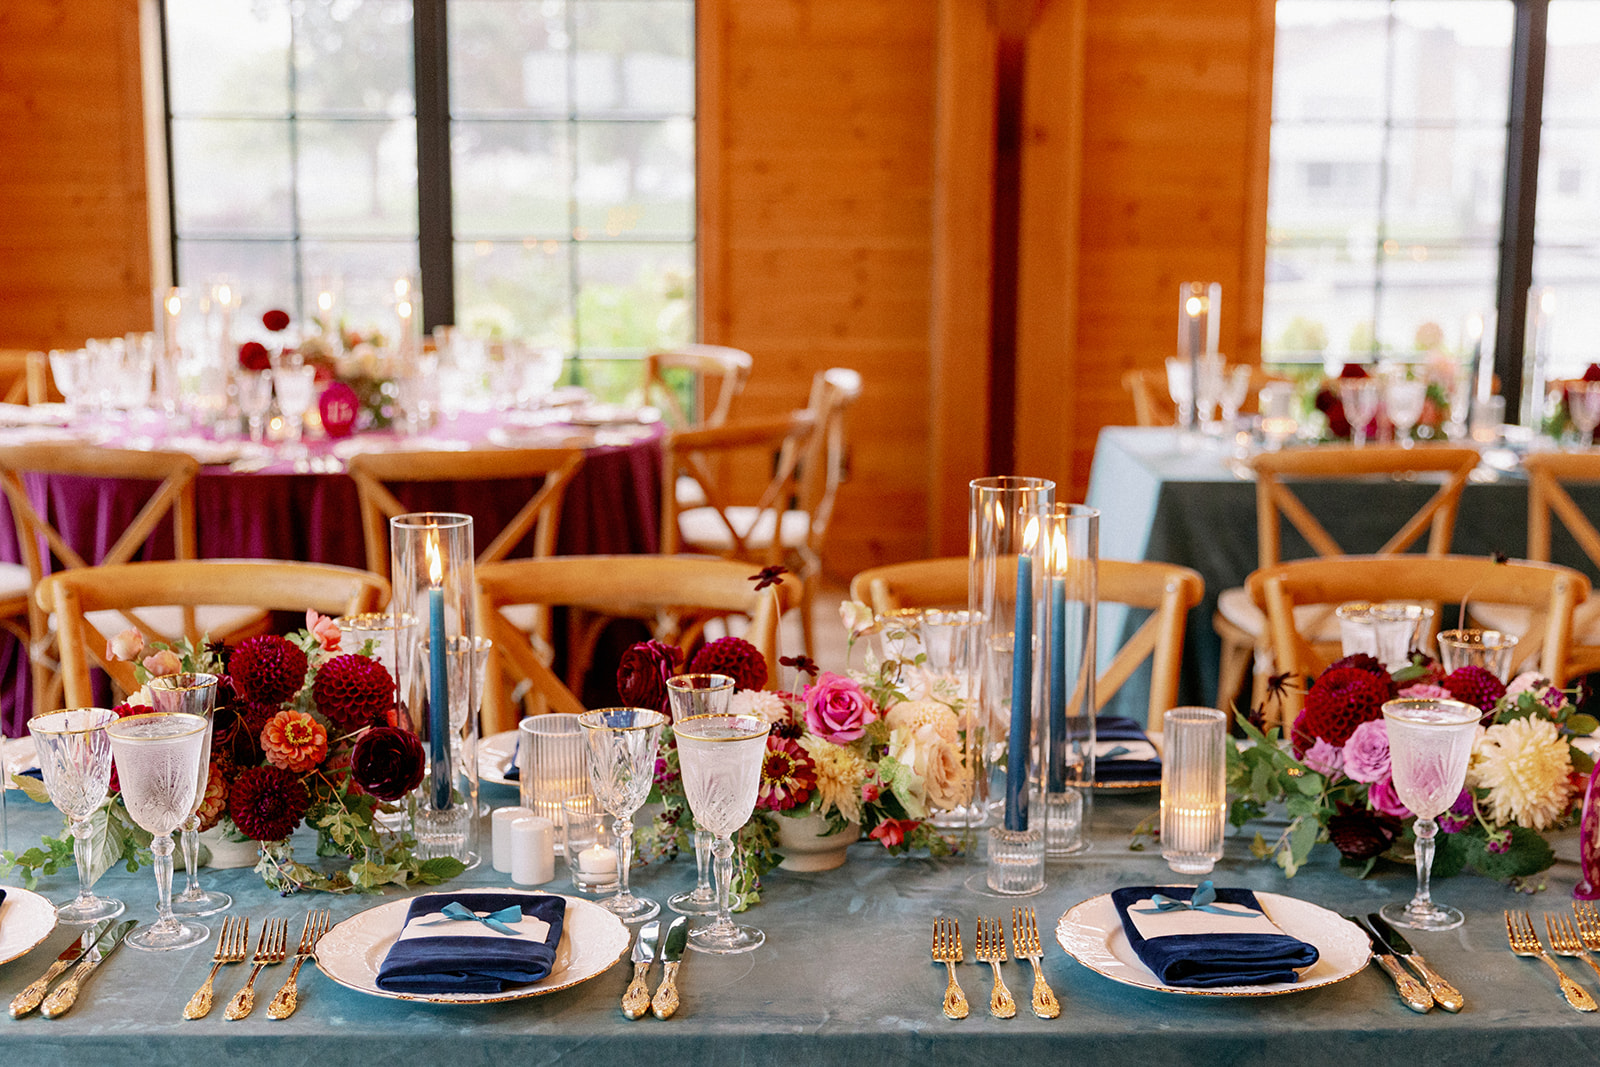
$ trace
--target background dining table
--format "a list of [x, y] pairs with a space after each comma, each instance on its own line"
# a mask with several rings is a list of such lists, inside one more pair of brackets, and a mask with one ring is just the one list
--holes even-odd
[[[508, 431], [501, 415], [466, 413], [426, 434], [409, 438], [387, 432], [364, 434], [341, 441], [313, 440], [299, 465], [280, 450], [258, 469], [236, 470], [225, 461], [203, 466], [195, 487], [199, 558], [279, 559], [366, 567], [358, 494], [342, 463], [357, 449], [494, 449], [504, 444], [519, 447], [553, 447], [568, 441], [585, 446], [585, 460], [565, 491], [556, 548], [560, 554], [638, 554], [658, 551], [662, 425], [603, 428], [548, 426], [545, 433]], [[29, 475], [27, 485], [32, 500], [47, 502], [50, 520], [75, 550], [93, 563], [101, 559], [150, 496], [155, 483], [75, 476]], [[538, 486], [530, 480], [395, 485], [394, 494], [410, 509], [462, 512], [474, 516], [476, 543], [486, 546], [518, 512]], [[6, 735], [18, 736], [32, 710], [31, 680], [21, 643], [0, 633], [0, 696]], [[22, 560], [9, 507], [0, 498], [0, 561]], [[188, 441], [201, 462], [227, 455], [256, 456], [241, 442]], [[172, 559], [172, 525], [166, 521], [151, 537], [139, 559]]]
[[[1107, 427], [1098, 437], [1086, 502], [1100, 510], [1100, 555], [1103, 559], [1160, 561], [1188, 566], [1202, 574], [1206, 595], [1188, 616], [1178, 703], [1210, 705], [1215, 698], [1221, 645], [1212, 623], [1221, 591], [1242, 585], [1258, 565], [1255, 481], [1232, 453], [1233, 439], [1199, 439], [1170, 428]], [[1352, 554], [1376, 551], [1438, 489], [1438, 481], [1379, 478], [1289, 483], [1343, 550]], [[1453, 554], [1486, 556], [1499, 551], [1517, 559], [1526, 552], [1527, 480], [1507, 462], [1504, 469], [1481, 466], [1463, 492], [1452, 544]], [[1106, 712], [1146, 720], [1149, 685], [1147, 664], [1118, 694]], [[1099, 651], [1105, 658], [1139, 620], [1124, 608], [1102, 606]], [[1600, 572], [1559, 524], [1553, 525], [1552, 561], [1582, 570], [1593, 580], [1600, 580]], [[1282, 557], [1286, 560], [1315, 555], [1286, 519], [1282, 522]], [[1573, 500], [1589, 514], [1600, 512], [1600, 485], [1572, 485]]]
[[[874, 840], [856, 843], [845, 866], [823, 873], [773, 872], [763, 879], [763, 902], [743, 917], [766, 931], [766, 944], [753, 953], [726, 958], [689, 952], [679, 981], [684, 1005], [673, 1019], [627, 1021], [618, 1007], [631, 970], [625, 963], [566, 991], [501, 1004], [455, 1007], [381, 999], [338, 986], [308, 965], [300, 975], [300, 1009], [287, 1021], [269, 1021], [260, 1007], [244, 1021], [181, 1021], [182, 1006], [206, 976], [221, 916], [210, 918], [212, 942], [191, 950], [153, 954], [124, 949], [108, 960], [71, 1013], [55, 1021], [33, 1016], [0, 1025], [5, 1062], [40, 1067], [141, 1062], [202, 1063], [220, 1056], [259, 1064], [433, 1064], [497, 1067], [513, 1061], [660, 1065], [664, 1063], [901, 1064], [1295, 1064], [1546, 1063], [1591, 1060], [1596, 1018], [1568, 1009], [1544, 965], [1508, 952], [1502, 909], [1530, 908], [1541, 931], [1540, 911], [1567, 911], [1577, 874], [1575, 832], [1554, 837], [1560, 859], [1532, 898], [1475, 875], [1437, 880], [1435, 896], [1466, 911], [1467, 924], [1454, 932], [1413, 934], [1413, 945], [1466, 995], [1462, 1014], [1413, 1014], [1375, 966], [1334, 985], [1277, 996], [1232, 998], [1182, 995], [1119, 985], [1075, 962], [1054, 941], [1056, 922], [1073, 904], [1121, 886], [1193, 882], [1170, 873], [1156, 848], [1129, 851], [1129, 831], [1158, 805], [1155, 792], [1096, 799], [1092, 851], [1047, 867], [1047, 888], [1035, 897], [1003, 899], [982, 889], [982, 854], [942, 859], [892, 857]], [[1228, 839], [1215, 883], [1295, 896], [1342, 914], [1364, 913], [1412, 894], [1414, 873], [1395, 864], [1364, 880], [1343, 873], [1327, 844], [1293, 880], [1249, 854], [1251, 829]], [[1026, 1009], [1031, 973], [1021, 961], [1001, 966], [1022, 1007], [1013, 1020], [988, 1017], [990, 970], [972, 961], [977, 917], [1009, 917], [1013, 903], [1037, 908], [1046, 977], [1063, 1005], [1060, 1019], [1040, 1020]], [[204, 872], [205, 882], [234, 895], [233, 913], [253, 921], [285, 917], [295, 937], [309, 908], [330, 907], [335, 922], [403, 894], [278, 897], [249, 869]], [[940, 1013], [946, 970], [930, 959], [932, 920], [959, 918], [966, 956], [957, 971], [973, 1009], [969, 1019], [951, 1022]], [[0, 967], [0, 1001], [7, 1001], [41, 972], [76, 932], [61, 926], [31, 953]], [[96, 890], [127, 901], [129, 917], [152, 920], [155, 888], [149, 871], [114, 870], [102, 877]], [[635, 869], [634, 891], [661, 900], [693, 883], [693, 863], [682, 859]], [[61, 816], [12, 792], [10, 841], [17, 848], [61, 827]], [[509, 879], [484, 865], [441, 888], [507, 886]], [[76, 889], [69, 869], [41, 882], [40, 891], [59, 901]], [[1595, 973], [1575, 959], [1563, 961], [1571, 976], [1592, 993], [1600, 989]], [[243, 983], [241, 967], [227, 967], [218, 982], [219, 999]], [[262, 976], [263, 1001], [285, 979], [284, 967], [270, 967]], [[489, 784], [485, 795], [496, 805], [516, 803], [514, 790]], [[563, 862], [549, 890], [572, 893]], [[310, 840], [297, 846], [297, 858], [311, 856]]]

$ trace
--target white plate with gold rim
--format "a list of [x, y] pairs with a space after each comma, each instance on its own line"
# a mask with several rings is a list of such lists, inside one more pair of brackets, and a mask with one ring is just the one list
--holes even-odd
[[26, 954], [45, 940], [57, 926], [56, 906], [43, 896], [25, 889], [7, 886], [0, 888], [4, 890], [5, 898], [0, 904], [0, 964], [5, 964]]
[[[317, 943], [315, 961], [318, 969], [335, 982], [358, 992], [391, 999], [454, 1004], [498, 1003], [543, 995], [565, 989], [602, 974], [620, 960], [630, 944], [630, 934], [620, 919], [608, 910], [583, 898], [563, 896], [567, 906], [555, 963], [549, 975], [537, 982], [514, 986], [501, 992], [428, 994], [391, 992], [377, 987], [378, 968], [402, 931], [411, 902], [410, 898], [392, 901], [364, 911], [335, 925]], [[541, 896], [552, 895], [513, 889], [475, 888], [463, 892]]]
[[1255, 895], [1264, 912], [1287, 934], [1314, 945], [1320, 954], [1317, 962], [1302, 972], [1298, 982], [1198, 988], [1172, 986], [1161, 981], [1134, 953], [1109, 892], [1082, 902], [1063, 915], [1056, 929], [1057, 940], [1068, 953], [1092, 971], [1126, 985], [1163, 992], [1218, 997], [1255, 997], [1277, 995], [1317, 988], [1345, 980], [1368, 966], [1372, 949], [1365, 933], [1336, 913], [1309, 902], [1269, 892], [1256, 891]]
[[517, 751], [519, 731], [513, 730], [490, 735], [481, 739], [477, 744], [478, 764], [480, 782], [489, 782], [516, 788], [520, 787], [520, 780], [507, 778]]

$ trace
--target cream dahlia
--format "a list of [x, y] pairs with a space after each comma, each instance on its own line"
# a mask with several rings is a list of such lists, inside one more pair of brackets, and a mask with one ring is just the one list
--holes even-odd
[[803, 736], [797, 742], [812, 760], [816, 778], [816, 788], [825, 810], [831, 805], [847, 822], [860, 822], [862, 813], [861, 787], [868, 777], [871, 769], [865, 760], [853, 751], [814, 736]]
[[734, 693], [730, 701], [729, 714], [754, 716], [772, 724], [788, 722], [791, 716], [788, 704], [778, 693], [768, 690], [741, 690]]
[[925, 701], [902, 701], [887, 712], [886, 721], [892, 730], [903, 727], [917, 730], [925, 726], [932, 726], [939, 737], [948, 744], [954, 744], [958, 741], [959, 723], [955, 712], [944, 703]]
[[1488, 814], [1499, 826], [1511, 821], [1532, 830], [1544, 830], [1554, 825], [1566, 811], [1571, 795], [1569, 776], [1572, 770], [1569, 745], [1550, 720], [1528, 717], [1492, 726], [1479, 737], [1468, 774], [1468, 786], [1486, 789]]

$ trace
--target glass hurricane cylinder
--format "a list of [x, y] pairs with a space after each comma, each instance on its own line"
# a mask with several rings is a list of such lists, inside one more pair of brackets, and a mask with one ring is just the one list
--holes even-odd
[[1044, 760], [1045, 802], [1047, 807], [1046, 850], [1049, 856], [1066, 856], [1088, 849], [1095, 769], [1097, 580], [1099, 510], [1082, 505], [1060, 503], [1052, 507], [1047, 528], [1049, 541], [1047, 587], [1048, 680], [1047, 687], [1048, 746]]
[[464, 707], [458, 716], [451, 704], [470, 704], [474, 690], [474, 656], [463, 656], [456, 677], [461, 684], [452, 684], [449, 649], [474, 647], [474, 554], [472, 518], [458, 513], [429, 513], [403, 514], [390, 519], [392, 610], [399, 617], [411, 616], [419, 620], [413, 641], [399, 643], [399, 682], [411, 725], [423, 741], [429, 764], [414, 807], [413, 830], [421, 859], [451, 856], [471, 865], [474, 861], [476, 802], [459, 788], [452, 724], [472, 717]]
[[[468, 798], [469, 806], [480, 818], [488, 814], [479, 804], [480, 786], [478, 762], [475, 756], [479, 734], [479, 716], [487, 664], [493, 642], [483, 637], [451, 637], [446, 642], [447, 699], [450, 712], [450, 746], [451, 764], [459, 790]], [[431, 646], [425, 642], [419, 658], [430, 694], [433, 686]], [[469, 820], [467, 852], [481, 858], [478, 838], [478, 819]]]
[[1222, 855], [1227, 808], [1226, 793], [1226, 754], [1227, 716], [1221, 711], [1213, 708], [1183, 707], [1169, 710], [1163, 716], [1162, 778], [1160, 808], [1162, 855], [1174, 872], [1191, 875], [1209, 873]]
[[[924, 690], [934, 699], [946, 702], [956, 709], [965, 740], [975, 736], [975, 730], [966, 728], [975, 717], [978, 688], [974, 665], [976, 658], [972, 650], [978, 628], [975, 613], [967, 610], [930, 609], [922, 612], [920, 623], [921, 643], [924, 655], [922, 671]], [[988, 815], [986, 807], [975, 804], [970, 791], [967, 800], [953, 809], [935, 811], [929, 819], [934, 825], [946, 829], [961, 829], [983, 825]], [[971, 758], [965, 746], [962, 755], [970, 767], [982, 762], [975, 747]]]
[[1003, 826], [990, 828], [989, 885], [998, 892], [1027, 893], [1043, 888], [1043, 856], [1047, 820], [1038, 757], [1048, 747], [1044, 694], [1048, 668], [1047, 561], [1046, 524], [1054, 501], [1055, 483], [1045, 479], [1004, 476], [970, 482], [969, 545], [969, 609], [980, 618], [976, 671], [981, 683], [977, 710], [967, 721], [966, 744], [981, 804], [987, 797], [989, 763], [1004, 758]]

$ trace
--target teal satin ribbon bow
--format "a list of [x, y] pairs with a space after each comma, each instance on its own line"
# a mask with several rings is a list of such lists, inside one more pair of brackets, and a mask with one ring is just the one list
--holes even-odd
[[1242, 905], [1234, 906], [1216, 903], [1216, 890], [1210, 879], [1202, 882], [1193, 892], [1190, 899], [1186, 900], [1172, 898], [1160, 893], [1153, 894], [1149, 901], [1155, 906], [1148, 908], [1128, 909], [1139, 913], [1154, 914], [1178, 910], [1191, 910], [1217, 914], [1247, 916], [1260, 914]]
[[419, 924], [425, 926], [438, 925], [443, 922], [456, 921], [476, 921], [499, 933], [510, 936], [521, 936], [511, 925], [521, 921], [524, 916], [521, 908], [515, 905], [507, 907], [486, 916], [480, 916], [458, 902], [451, 902], [441, 909], [440, 914], [442, 918]]

